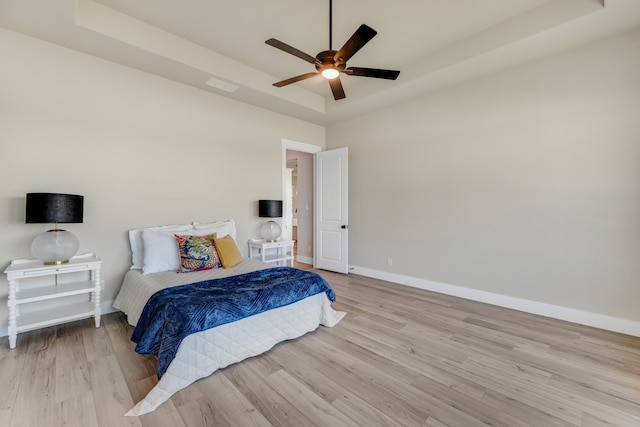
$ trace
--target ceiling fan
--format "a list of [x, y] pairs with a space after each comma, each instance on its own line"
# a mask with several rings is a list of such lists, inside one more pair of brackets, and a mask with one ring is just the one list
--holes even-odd
[[338, 51], [332, 50], [332, 0], [330, 0], [329, 15], [329, 50], [322, 51], [314, 57], [303, 52], [285, 43], [273, 38], [266, 40], [265, 43], [313, 64], [317, 71], [296, 76], [273, 84], [277, 87], [281, 87], [320, 75], [326, 78], [331, 88], [335, 100], [343, 99], [346, 95], [339, 77], [340, 73], [352, 76], [368, 77], [395, 80], [401, 71], [371, 68], [347, 67], [346, 62], [377, 34], [375, 30], [363, 23], [343, 46]]

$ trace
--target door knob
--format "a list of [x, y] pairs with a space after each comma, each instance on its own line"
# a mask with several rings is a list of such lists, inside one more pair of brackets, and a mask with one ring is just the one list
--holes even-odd
[[348, 229], [348, 225], [342, 225], [341, 228], [344, 229]]

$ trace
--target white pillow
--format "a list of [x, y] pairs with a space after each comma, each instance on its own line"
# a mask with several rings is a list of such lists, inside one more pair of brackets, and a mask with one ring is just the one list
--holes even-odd
[[235, 222], [232, 218], [228, 220], [220, 221], [216, 221], [208, 223], [201, 223], [193, 222], [193, 227], [198, 235], [206, 235], [216, 233], [218, 238], [226, 237], [224, 236], [229, 235], [236, 241], [236, 229]]
[[144, 247], [142, 237], [143, 230], [155, 230], [174, 231], [180, 233], [184, 231], [188, 231], [193, 230], [193, 226], [189, 224], [183, 225], [171, 225], [152, 227], [135, 229], [129, 230], [129, 237], [132, 254], [132, 265], [129, 269], [143, 269], [144, 259]]
[[192, 227], [190, 230], [173, 230], [169, 231], [165, 230], [152, 230], [146, 229], [142, 231], [142, 238], [144, 247], [143, 254], [143, 266], [142, 271], [144, 275], [161, 272], [172, 271], [178, 271], [180, 268], [180, 257], [178, 245], [174, 234], [187, 235], [193, 235], [194, 231]]

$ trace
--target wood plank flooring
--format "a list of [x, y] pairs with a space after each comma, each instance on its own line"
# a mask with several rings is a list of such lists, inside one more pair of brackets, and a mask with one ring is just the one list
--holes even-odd
[[349, 313], [336, 328], [321, 328], [296, 340], [282, 343], [263, 355], [227, 367], [181, 391], [154, 412], [140, 417], [121, 416], [155, 385], [155, 358], [136, 354], [129, 339], [132, 331], [121, 312], [103, 316], [103, 326], [97, 330], [90, 319], [18, 335], [17, 349], [9, 350], [6, 336], [0, 342], [0, 427], [72, 426], [93, 427], [139, 426], [243, 426], [410, 426], [423, 427], [460, 426], [605, 426], [640, 427], [640, 339], [366, 278], [321, 272], [337, 293], [335, 308]]

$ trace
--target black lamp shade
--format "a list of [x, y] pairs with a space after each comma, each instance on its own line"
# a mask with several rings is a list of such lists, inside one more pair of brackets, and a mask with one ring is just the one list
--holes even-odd
[[28, 193], [26, 196], [26, 223], [83, 223], [83, 196], [79, 195], [48, 193]]
[[282, 217], [283, 208], [283, 204], [282, 200], [259, 200], [259, 217], [264, 218], [278, 218]]

